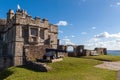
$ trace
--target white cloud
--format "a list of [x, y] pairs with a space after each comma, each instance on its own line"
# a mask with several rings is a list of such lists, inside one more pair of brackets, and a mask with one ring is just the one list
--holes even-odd
[[68, 39], [68, 36], [65, 36], [64, 39]]
[[76, 36], [73, 35], [70, 37], [74, 38]]
[[96, 27], [92, 27], [92, 29], [96, 29]]
[[120, 33], [112, 34], [107, 33], [109, 32], [105, 32], [101, 33], [97, 35], [95, 35], [95, 38], [120, 38]]
[[114, 40], [102, 41], [102, 40], [100, 41], [88, 43], [85, 44], [85, 47], [89, 49], [94, 49], [96, 47], [100, 47], [107, 48], [109, 50], [119, 50], [120, 48], [120, 44], [119, 46], [120, 42], [116, 42], [116, 40]]
[[81, 32], [81, 34], [85, 35], [86, 34], [88, 33], [86, 32]]
[[120, 42], [120, 39], [117, 39], [116, 42]]
[[120, 2], [115, 2], [115, 3], [110, 5], [110, 7], [119, 7], [120, 6]]
[[87, 41], [87, 42], [92, 43], [93, 42], [97, 42], [101, 40], [97, 38], [92, 38]]
[[62, 33], [64, 32], [60, 30], [57, 32]]
[[107, 32], [102, 32], [104, 33], [99, 33], [101, 34], [96, 35], [92, 38], [85, 42], [85, 47], [88, 49], [94, 49], [96, 47], [104, 47], [108, 49], [109, 50], [119, 50], [120, 48], [120, 33], [112, 34], [111, 34]]
[[109, 33], [108, 32], [104, 32], [102, 33], [101, 33], [97, 35], [95, 35], [95, 38], [108, 38], [109, 37]]
[[120, 6], [120, 2], [117, 2], [116, 5], [119, 6]]
[[60, 40], [60, 44], [63, 45], [76, 45], [72, 42], [71, 41], [71, 40], [67, 38], [63, 38], [65, 39]]
[[55, 25], [62, 26], [67, 26], [68, 25], [67, 21], [60, 21]]

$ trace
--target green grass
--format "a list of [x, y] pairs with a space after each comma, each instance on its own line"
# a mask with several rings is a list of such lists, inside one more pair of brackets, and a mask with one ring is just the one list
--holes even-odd
[[108, 55], [102, 55], [98, 56], [85, 56], [81, 58], [92, 59], [94, 59], [104, 61], [120, 61], [120, 56], [116, 56]]
[[[65, 57], [63, 61], [55, 63], [48, 63], [48, 65], [52, 67], [52, 70], [48, 72], [38, 72], [31, 70], [28, 69], [24, 67], [12, 67], [0, 73], [0, 80], [2, 79], [7, 80], [116, 80], [117, 78], [117, 72], [115, 71], [103, 69], [93, 67], [96, 66], [94, 65], [100, 64], [103, 62], [98, 60], [92, 59], [84, 59], [88, 57], [82, 58], [77, 58], [69, 57]], [[110, 59], [108, 55], [108, 58], [107, 56], [103, 56], [104, 58], [106, 58]], [[101, 58], [103, 57], [101, 56], [100, 56], [98, 57]], [[96, 55], [95, 57], [98, 58]], [[114, 58], [113, 59], [114, 61]]]

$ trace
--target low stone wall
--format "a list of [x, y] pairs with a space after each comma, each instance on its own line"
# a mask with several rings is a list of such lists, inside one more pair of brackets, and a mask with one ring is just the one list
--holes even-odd
[[63, 57], [68, 56], [68, 53], [66, 52], [58, 52], [58, 57]]
[[63, 61], [63, 58], [57, 58], [59, 59], [54, 59], [50, 61], [52, 62], [58, 62]]
[[36, 61], [34, 60], [39, 59], [43, 57], [43, 56], [46, 52], [46, 48], [50, 48], [50, 46], [48, 45], [40, 46], [36, 46], [33, 45], [29, 46], [24, 46], [24, 56], [26, 56], [26, 60], [29, 61]]
[[84, 50], [84, 55], [82, 56], [90, 56], [91, 54], [91, 50]]
[[71, 57], [75, 57], [76, 55], [76, 53], [74, 52], [67, 52], [68, 56]]
[[107, 49], [105, 48], [95, 48], [95, 49], [99, 55], [107, 55]]

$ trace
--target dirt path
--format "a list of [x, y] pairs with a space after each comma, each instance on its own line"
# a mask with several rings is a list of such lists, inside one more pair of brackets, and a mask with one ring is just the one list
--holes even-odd
[[119, 71], [120, 69], [120, 62], [110, 62], [104, 61], [104, 63], [102, 64], [96, 65], [95, 67], [107, 69]]
[[117, 80], [120, 80], [120, 71], [119, 69], [117, 76]]
[[117, 80], [120, 80], [120, 62], [110, 62], [104, 61], [104, 63], [102, 64], [96, 65], [95, 67], [106, 69], [108, 69], [118, 71], [117, 76]]

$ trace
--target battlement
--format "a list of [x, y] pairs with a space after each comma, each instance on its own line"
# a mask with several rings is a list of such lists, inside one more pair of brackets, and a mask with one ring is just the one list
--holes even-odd
[[14, 24], [18, 24], [27, 25], [36, 26], [40, 27], [45, 28], [47, 29], [49, 25], [48, 19], [45, 18], [41, 19], [41, 18], [37, 16], [33, 18], [31, 17], [33, 16], [29, 15], [25, 10], [18, 9], [14, 14], [14, 10], [10, 9], [7, 14], [7, 21], [8, 23], [6, 24], [10, 25], [11, 23]]

